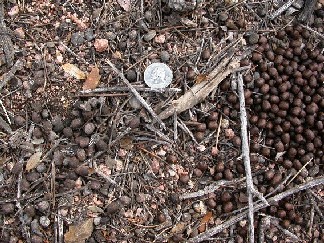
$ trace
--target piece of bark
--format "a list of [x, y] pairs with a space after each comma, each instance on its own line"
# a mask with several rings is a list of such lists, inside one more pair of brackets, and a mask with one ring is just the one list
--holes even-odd
[[239, 60], [233, 57], [233, 53], [223, 59], [217, 67], [207, 76], [206, 80], [196, 84], [183, 95], [178, 99], [172, 102], [171, 106], [166, 109], [159, 114], [159, 118], [162, 120], [166, 119], [171, 116], [176, 112], [178, 114], [186, 110], [191, 108], [195, 105], [201, 102], [215, 89], [216, 89], [220, 82], [224, 80], [225, 78], [239, 67]]
[[318, 0], [305, 0], [304, 6], [303, 9], [298, 18], [299, 21], [304, 23], [308, 24], [314, 11], [317, 1]]
[[14, 57], [14, 49], [12, 41], [8, 31], [5, 24], [4, 19], [4, 11], [3, 0], [0, 0], [0, 66], [4, 64], [8, 64], [6, 65], [11, 66], [13, 65]]

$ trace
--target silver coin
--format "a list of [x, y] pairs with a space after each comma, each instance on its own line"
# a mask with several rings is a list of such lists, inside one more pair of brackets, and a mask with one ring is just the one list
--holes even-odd
[[165, 64], [163, 63], [153, 63], [147, 67], [144, 73], [144, 80], [145, 82], [149, 87], [154, 89], [165, 88], [171, 83], [173, 76], [171, 69]]

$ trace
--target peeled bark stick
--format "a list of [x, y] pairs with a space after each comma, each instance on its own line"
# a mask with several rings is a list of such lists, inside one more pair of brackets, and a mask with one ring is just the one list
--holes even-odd
[[206, 80], [196, 84], [183, 95], [178, 99], [173, 101], [170, 107], [166, 109], [159, 114], [159, 118], [162, 120], [166, 119], [174, 114], [175, 111], [178, 114], [191, 108], [195, 105], [203, 101], [226, 77], [239, 67], [239, 59], [233, 58], [233, 52], [232, 54], [224, 58], [216, 68], [207, 76]]
[[290, 7], [296, 0], [290, 0], [284, 4], [272, 14], [270, 15], [270, 19], [272, 20], [279, 16], [279, 15]]
[[[216, 226], [192, 238], [187, 241], [189, 243], [196, 243], [201, 242], [205, 240], [207, 240], [216, 234], [223, 231], [223, 230], [240, 221], [244, 219], [248, 213], [248, 211], [244, 211], [244, 212], [232, 217], [228, 220], [222, 224]], [[287, 190], [272, 197], [268, 199], [269, 205], [273, 205], [277, 203], [281, 200], [303, 190], [306, 190], [316, 186], [324, 184], [324, 176], [322, 176], [313, 179], [302, 184], [296, 186], [291, 189]], [[259, 203], [255, 203], [254, 210], [254, 212], [257, 212], [262, 209], [267, 207], [268, 206], [265, 202], [261, 202]]]
[[249, 210], [248, 208], [249, 229], [249, 233], [250, 243], [254, 243], [254, 218], [253, 211], [254, 213], [253, 204], [253, 196], [254, 190], [250, 161], [250, 152], [248, 140], [247, 125], [247, 116], [245, 106], [245, 102], [242, 73], [238, 73], [238, 89], [240, 108], [241, 131], [242, 145], [242, 158], [244, 162], [245, 169], [246, 175], [246, 181], [248, 198], [248, 202]]
[[110, 60], [106, 60], [106, 61], [113, 70], [122, 80], [128, 87], [130, 90], [138, 100], [148, 111], [159, 124], [161, 125], [162, 129], [164, 129], [166, 128], [164, 123], [163, 122], [156, 114], [153, 110], [142, 97], [138, 92], [129, 82], [125, 77], [116, 67]]

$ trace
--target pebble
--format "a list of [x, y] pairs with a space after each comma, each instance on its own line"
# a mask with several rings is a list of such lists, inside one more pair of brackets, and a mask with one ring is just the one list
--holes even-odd
[[76, 157], [82, 162], [86, 160], [87, 156], [85, 150], [83, 149], [78, 149], [76, 153]]
[[161, 61], [164, 62], [168, 62], [170, 59], [170, 54], [166, 51], [161, 51], [160, 56]]
[[74, 46], [78, 46], [84, 43], [85, 41], [85, 36], [84, 32], [75, 32], [77, 33], [73, 33], [71, 36], [71, 42]]
[[99, 190], [101, 187], [101, 183], [97, 181], [93, 180], [89, 182], [89, 187], [94, 190]]
[[78, 166], [75, 170], [76, 174], [80, 175], [81, 176], [87, 176], [89, 173], [89, 167], [84, 165], [82, 165]]
[[95, 145], [98, 151], [106, 151], [108, 149], [108, 145], [104, 140], [100, 139], [96, 144], [97, 145]]
[[35, 208], [33, 206], [29, 205], [25, 207], [24, 211], [28, 216], [32, 218], [33, 217], [35, 216]]
[[138, 193], [136, 197], [136, 201], [139, 203], [141, 203], [145, 202], [146, 198], [145, 194], [143, 193]]
[[100, 226], [101, 221], [101, 217], [95, 217], [93, 221], [94, 225], [98, 226], [99, 224]]
[[36, 172], [30, 172], [25, 175], [26, 180], [30, 182], [34, 182], [38, 180], [40, 178], [40, 174]]
[[130, 107], [134, 109], [139, 109], [143, 106], [142, 105], [135, 96], [132, 96], [132, 98], [130, 98], [128, 102]]
[[19, 126], [24, 126], [26, 122], [25, 118], [21, 116], [15, 116], [14, 118], [14, 122], [17, 126], [21, 127]]
[[42, 201], [38, 203], [37, 208], [40, 212], [45, 213], [50, 207], [50, 205], [48, 201]]
[[106, 211], [108, 214], [112, 214], [116, 213], [120, 210], [120, 206], [119, 201], [114, 201], [108, 205], [106, 209]]
[[129, 206], [130, 205], [132, 200], [131, 199], [130, 197], [126, 196], [121, 196], [119, 199], [121, 203], [125, 206]]
[[88, 147], [90, 141], [89, 137], [80, 137], [82, 136], [78, 137], [78, 143], [81, 148], [85, 148]]
[[229, 17], [227, 13], [226, 12], [222, 12], [220, 13], [219, 14], [218, 19], [223, 22], [225, 22], [228, 18]]
[[131, 69], [127, 71], [126, 74], [126, 78], [131, 82], [135, 82], [137, 79], [137, 75], [136, 71], [135, 71], [132, 69]]
[[109, 31], [109, 32], [106, 33], [105, 36], [108, 40], [115, 40], [117, 36], [114, 32]]
[[207, 60], [209, 59], [211, 55], [210, 50], [211, 49], [207, 48], [203, 50], [201, 55], [202, 59]]
[[95, 128], [95, 124], [91, 123], [86, 123], [84, 127], [84, 131], [87, 135], [91, 135], [95, 130], [96, 126]]
[[181, 217], [182, 221], [186, 222], [190, 222], [191, 220], [191, 214], [189, 213], [183, 213]]
[[55, 132], [60, 132], [64, 129], [64, 125], [62, 120], [60, 116], [56, 115], [57, 116], [54, 116], [52, 120], [53, 130]]
[[141, 120], [140, 122], [140, 117], [138, 116], [133, 117], [129, 122], [128, 125], [130, 128], [138, 128], [140, 126]]
[[251, 33], [248, 38], [248, 43], [252, 45], [257, 44], [259, 40], [259, 34], [255, 33]]
[[46, 167], [44, 163], [39, 164], [36, 168], [36, 171], [40, 173], [42, 173], [46, 171]]
[[137, 37], [137, 31], [135, 30], [131, 30], [128, 34], [128, 35], [131, 40], [135, 40]]
[[73, 136], [73, 132], [72, 128], [68, 127], [66, 127], [63, 129], [63, 133], [65, 137], [70, 138]]
[[50, 219], [46, 216], [41, 216], [39, 220], [40, 225], [46, 228], [47, 227], [50, 225]]
[[181, 174], [179, 179], [182, 183], [187, 184], [189, 182], [190, 178], [188, 174]]

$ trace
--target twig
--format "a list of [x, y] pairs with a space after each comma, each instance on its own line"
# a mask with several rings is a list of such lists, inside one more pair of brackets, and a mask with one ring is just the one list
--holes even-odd
[[290, 0], [284, 4], [272, 14], [270, 15], [270, 19], [272, 20], [279, 16], [279, 15], [290, 7], [295, 1], [296, 0]]
[[292, 239], [294, 243], [295, 242], [300, 242], [301, 240], [300, 238], [291, 232], [289, 230], [285, 229], [281, 226], [280, 225], [277, 218], [269, 216], [267, 216], [272, 224], [276, 226], [279, 229], [286, 235]]
[[0, 117], [0, 128], [1, 128], [7, 132], [7, 133], [11, 134], [12, 132], [12, 130], [10, 126], [6, 121], [1, 118], [3, 117]]
[[291, 178], [287, 184], [288, 185], [299, 175], [302, 171], [313, 159], [312, 157], [306, 164], [305, 162], [305, 166], [304, 164], [299, 171]]
[[2, 108], [5, 114], [5, 116], [9, 124], [11, 125], [11, 123], [10, 119], [8, 115], [8, 113], [6, 109], [3, 104], [2, 100], [0, 98], [0, 105]]
[[138, 92], [129, 82], [125, 77], [124, 74], [119, 71], [116, 67], [110, 60], [105, 60], [112, 69], [122, 80], [128, 87], [130, 90], [139, 101], [147, 110], [160, 125], [161, 125], [162, 129], [166, 129], [165, 125], [162, 120], [158, 117], [154, 111], [142, 97]]
[[196, 144], [199, 145], [199, 144], [192, 133], [184, 123], [179, 118], [177, 121], [177, 125], [185, 132], [189, 134], [189, 135]]
[[[214, 235], [218, 233], [243, 219], [247, 216], [248, 212], [249, 211], [245, 211], [231, 218], [222, 224], [216, 226], [210, 229], [187, 241], [189, 243], [194, 243], [201, 242], [208, 239]], [[269, 204], [271, 205], [275, 204], [284, 198], [296, 193], [319, 185], [324, 184], [324, 176], [321, 176], [292, 188], [276, 195], [268, 199]], [[268, 205], [263, 202], [261, 202], [256, 204], [254, 208], [254, 212], [256, 212], [262, 209], [267, 207]]]
[[[82, 94], [100, 93], [103, 92], [121, 92], [126, 91], [124, 92], [130, 91], [130, 88], [128, 87], [114, 86], [116, 87], [106, 87], [98, 88], [90, 90], [83, 90], [79, 92]], [[181, 89], [177, 88], [166, 88], [156, 89], [148, 88], [141, 86], [133, 86], [134, 89], [138, 91], [149, 92], [163, 93], [168, 92], [181, 92]]]
[[19, 59], [18, 59], [15, 64], [11, 67], [10, 71], [9, 71], [1, 76], [0, 81], [0, 91], [6, 84], [7, 86], [8, 81], [10, 81], [14, 76], [17, 71], [22, 69], [23, 67], [24, 62]]
[[179, 196], [180, 199], [183, 200], [187, 199], [200, 197], [210, 193], [212, 193], [217, 190], [221, 187], [227, 187], [236, 185], [243, 182], [245, 180], [245, 176], [244, 178], [237, 179], [229, 181], [223, 180], [217, 181], [201, 190], [191, 193], [187, 193]]
[[178, 138], [178, 131], [177, 118], [177, 114], [178, 113], [174, 112], [173, 120], [174, 132], [174, 141], [176, 142]]
[[248, 212], [249, 226], [249, 233], [250, 243], [254, 243], [254, 218], [253, 211], [254, 213], [253, 204], [253, 195], [255, 190], [253, 184], [250, 161], [250, 152], [248, 140], [247, 125], [247, 116], [245, 106], [244, 90], [243, 85], [243, 81], [242, 74], [238, 73], [238, 89], [240, 108], [241, 131], [242, 145], [242, 158], [244, 162], [246, 177], [246, 181], [248, 198], [249, 214]]

